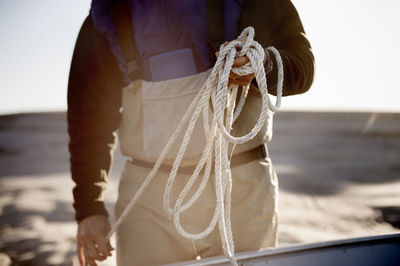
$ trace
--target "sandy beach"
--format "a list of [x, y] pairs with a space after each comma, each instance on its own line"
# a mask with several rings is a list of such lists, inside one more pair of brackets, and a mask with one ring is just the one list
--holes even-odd
[[[274, 136], [269, 146], [270, 154], [278, 172], [280, 189], [279, 246], [400, 232], [400, 113], [281, 112], [275, 115]], [[0, 116], [0, 266], [4, 257], [10, 258], [14, 265], [78, 265], [75, 253], [75, 240], [76, 226], [72, 204], [72, 189], [74, 185], [69, 176], [68, 138], [65, 113], [33, 113]], [[117, 150], [105, 197], [106, 204], [111, 214], [115, 200], [119, 176], [124, 160]], [[113, 257], [99, 265], [115, 265]]]

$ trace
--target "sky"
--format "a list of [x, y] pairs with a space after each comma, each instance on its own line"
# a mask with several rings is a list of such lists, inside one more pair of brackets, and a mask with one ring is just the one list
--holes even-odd
[[75, 42], [81, 25], [89, 11], [90, 1], [86, 0], [34, 0], [0, 0], [0, 7], [0, 99], [0, 114], [5, 113], [41, 111], [66, 110], [67, 83], [71, 59]]
[[[379, 1], [375, 0], [293, 0], [301, 18], [308, 37], [312, 45], [316, 61], [316, 70], [314, 83], [310, 91], [302, 95], [286, 97], [282, 100], [282, 110], [343, 111], [377, 111], [400, 112], [400, 85], [398, 80], [400, 56], [400, 31], [398, 27], [400, 23], [400, 1], [394, 0]], [[24, 112], [55, 111], [63, 111], [67, 108], [66, 100], [68, 76], [73, 49], [81, 24], [89, 11], [90, 1], [86, 0], [0, 0], [0, 114]]]

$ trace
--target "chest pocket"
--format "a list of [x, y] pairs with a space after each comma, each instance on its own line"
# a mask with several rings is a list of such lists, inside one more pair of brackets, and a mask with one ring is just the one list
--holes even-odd
[[[143, 140], [143, 150], [145, 157], [151, 160], [156, 160], [174, 132], [186, 111], [209, 75], [210, 70], [192, 76], [181, 78], [157, 82], [143, 82], [142, 89]], [[200, 156], [206, 143], [205, 139], [203, 123], [200, 117], [194, 129], [190, 143], [186, 151], [185, 156], [187, 158]], [[183, 131], [167, 156], [167, 159], [175, 158], [182, 140], [184, 132]]]

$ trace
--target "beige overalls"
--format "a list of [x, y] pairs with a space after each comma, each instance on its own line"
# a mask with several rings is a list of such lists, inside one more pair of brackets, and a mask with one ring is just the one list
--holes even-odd
[[[209, 71], [192, 76], [159, 82], [135, 81], [123, 89], [123, 107], [119, 138], [123, 155], [132, 159], [127, 160], [120, 182], [118, 198], [114, 214], [119, 217], [125, 207], [151, 169], [151, 164], [155, 161], [189, 105], [208, 76]], [[163, 195], [169, 172], [161, 169], [128, 216], [117, 230], [117, 262], [118, 266], [139, 265], [156, 265], [195, 259], [196, 256], [205, 257], [223, 255], [218, 227], [205, 239], [191, 241], [180, 236], [163, 209]], [[271, 135], [264, 126], [263, 133], [249, 143], [236, 146], [234, 156], [240, 157], [241, 163], [231, 168], [233, 182], [231, 220], [236, 252], [262, 249], [276, 245], [277, 237], [277, 202], [278, 194], [277, 178], [270, 159], [259, 156], [255, 159], [247, 153], [267, 140]], [[203, 231], [208, 225], [212, 217], [216, 202], [214, 180], [212, 175], [199, 201], [183, 213], [181, 221], [185, 229], [192, 233]], [[191, 173], [184, 169], [197, 164], [205, 143], [202, 121], [198, 121], [193, 134], [192, 139], [181, 165], [183, 170], [178, 173], [174, 187], [171, 201], [174, 202], [180, 189], [184, 186]], [[260, 104], [256, 89], [251, 88], [245, 106], [232, 131], [235, 136], [242, 135], [250, 130], [258, 116]], [[172, 165], [179, 143], [172, 150], [164, 164]]]

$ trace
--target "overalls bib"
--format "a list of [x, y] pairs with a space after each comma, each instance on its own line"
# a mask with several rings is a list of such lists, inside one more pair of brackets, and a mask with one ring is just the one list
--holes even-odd
[[[139, 80], [132, 82], [123, 89], [123, 101], [122, 117], [119, 133], [122, 155], [133, 159], [127, 161], [121, 177], [115, 213], [118, 218], [152, 168], [135, 164], [135, 160], [151, 163], [155, 162], [186, 110], [208, 76], [209, 71], [192, 76], [157, 82]], [[156, 265], [195, 259], [196, 256], [207, 257], [223, 254], [219, 233], [217, 227], [204, 239], [193, 241], [186, 239], [179, 235], [163, 208], [163, 195], [169, 172], [159, 171], [129, 215], [117, 229], [117, 265]], [[275, 246], [277, 239], [277, 202], [278, 194], [277, 177], [269, 157], [253, 160], [231, 168], [233, 182], [231, 220], [236, 252], [255, 250]], [[190, 232], [200, 232], [207, 227], [212, 217], [216, 203], [214, 179], [212, 175], [201, 197], [193, 206], [183, 213], [181, 220], [183, 226]], [[252, 127], [259, 112], [260, 100], [251, 88], [242, 114], [236, 122], [238, 126], [232, 130], [233, 135], [243, 135]], [[186, 166], [196, 165], [205, 144], [202, 121], [198, 121], [181, 165]], [[235, 147], [235, 154], [239, 154], [265, 142], [271, 135], [264, 126], [263, 133], [248, 143]], [[186, 183], [191, 174], [184, 171], [178, 172], [171, 196], [171, 202], [175, 202], [178, 193]], [[179, 140], [169, 154], [163, 164], [172, 164], [180, 144]]]

